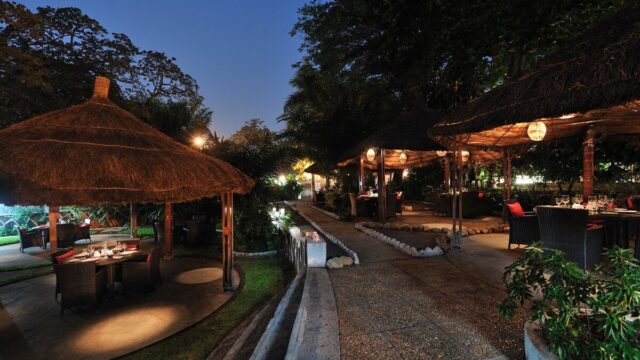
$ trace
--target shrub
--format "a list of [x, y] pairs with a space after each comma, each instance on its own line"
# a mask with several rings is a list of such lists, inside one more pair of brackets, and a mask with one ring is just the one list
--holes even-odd
[[640, 359], [640, 322], [637, 318], [640, 307], [640, 272], [638, 261], [632, 257], [631, 250], [618, 248], [606, 252], [608, 263], [598, 268], [595, 274], [582, 271], [575, 263], [566, 260], [563, 253], [557, 250], [544, 249], [538, 244], [534, 244], [525, 250], [525, 256], [507, 267], [502, 279], [506, 286], [508, 297], [497, 306], [503, 317], [512, 318], [517, 308], [530, 303], [530, 320], [539, 323], [542, 335], [550, 348], [561, 359]]

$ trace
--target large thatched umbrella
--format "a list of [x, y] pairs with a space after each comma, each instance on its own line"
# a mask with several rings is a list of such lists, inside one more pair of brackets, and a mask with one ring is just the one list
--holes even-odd
[[586, 196], [592, 191], [593, 167], [593, 143], [595, 133], [611, 137], [640, 133], [640, 2], [631, 2], [625, 8], [584, 34], [573, 42], [547, 57], [531, 70], [480, 97], [454, 112], [448, 120], [438, 124], [429, 131], [431, 137], [442, 143], [461, 142], [469, 146], [492, 147], [505, 147], [542, 140], [548, 140], [577, 135], [585, 135], [584, 190]]
[[225, 286], [230, 286], [232, 247], [232, 193], [248, 193], [254, 185], [253, 180], [225, 162], [203, 154], [168, 137], [108, 100], [109, 79], [97, 77], [93, 98], [85, 103], [37, 116], [0, 131], [0, 179], [3, 185], [0, 189], [0, 204], [48, 204], [51, 210], [50, 231], [52, 247], [56, 247], [56, 224], [58, 207], [62, 205], [86, 205], [108, 203], [165, 203], [165, 256], [170, 258], [172, 249], [171, 228], [171, 203], [188, 201], [205, 197], [221, 196], [223, 205], [223, 259], [225, 263]]
[[[444, 118], [443, 114], [431, 109], [425, 108], [403, 113], [396, 118], [390, 123], [372, 134], [345, 152], [338, 161], [338, 166], [344, 167], [350, 164], [359, 164], [359, 191], [364, 191], [364, 168], [378, 169], [379, 202], [380, 214], [380, 222], [385, 220], [384, 207], [384, 170], [389, 169], [397, 170], [402, 169], [425, 167], [439, 160], [443, 161], [445, 177], [444, 181], [445, 189], [449, 191], [449, 158], [452, 154], [446, 148], [427, 137], [427, 132], [431, 124]], [[498, 151], [488, 151], [481, 149], [475, 149], [469, 152], [469, 159], [471, 163], [482, 164], [494, 162], [503, 158], [502, 153]]]

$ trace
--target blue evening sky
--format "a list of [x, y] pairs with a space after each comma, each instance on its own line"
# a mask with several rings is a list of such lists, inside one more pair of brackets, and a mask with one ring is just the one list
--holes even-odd
[[291, 65], [300, 59], [301, 55], [297, 50], [300, 43], [299, 39], [290, 37], [289, 33], [297, 18], [297, 9], [304, 4], [305, 0], [238, 0], [234, 1], [160, 0], [120, 0], [98, 1], [64, 0], [17, 0], [34, 10], [37, 6], [78, 7], [89, 16], [99, 21], [108, 31], [123, 33], [129, 36], [135, 45], [142, 49], [161, 51], [176, 59], [181, 68], [196, 79], [207, 106], [213, 110], [212, 130], [217, 131], [219, 135], [228, 136], [240, 128], [245, 121], [254, 118], [261, 118], [269, 128], [280, 130], [284, 125], [275, 121], [282, 112], [284, 101], [292, 90], [288, 83], [294, 72]]

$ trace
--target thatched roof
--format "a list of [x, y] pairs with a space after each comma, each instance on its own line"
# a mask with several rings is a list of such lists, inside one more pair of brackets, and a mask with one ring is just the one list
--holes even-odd
[[13, 204], [84, 205], [90, 204], [135, 202], [140, 203], [181, 202], [217, 195], [223, 192], [247, 193], [252, 189], [254, 182], [240, 171], [225, 162], [203, 154], [168, 137], [114, 104], [108, 98], [108, 79], [98, 77], [96, 81], [96, 91], [90, 100], [82, 104], [40, 115], [0, 131], [0, 203]]
[[629, 6], [587, 32], [576, 40], [546, 58], [530, 71], [523, 74], [516, 79], [496, 88], [457, 110], [445, 121], [433, 127], [429, 132], [431, 137], [445, 144], [456, 138], [470, 146], [509, 146], [530, 141], [527, 135], [528, 122], [542, 121], [548, 126], [545, 141], [584, 133], [586, 127], [594, 127], [597, 133], [610, 134], [640, 133], [640, 9], [640, 2], [630, 2]]
[[[391, 123], [372, 134], [347, 151], [338, 161], [338, 166], [345, 166], [349, 164], [358, 164], [362, 156], [364, 160], [364, 166], [374, 170], [377, 166], [377, 159], [373, 161], [368, 161], [365, 156], [368, 149], [385, 149], [385, 167], [389, 169], [398, 169], [424, 167], [439, 159], [436, 151], [447, 149], [443, 146], [430, 139], [427, 135], [428, 130], [433, 123], [442, 119], [444, 115], [436, 111], [427, 108], [403, 113]], [[502, 158], [502, 154], [498, 152], [475, 151], [471, 153], [472, 161], [478, 163], [492, 162]], [[403, 152], [407, 157], [405, 162], [400, 162], [400, 156]]]

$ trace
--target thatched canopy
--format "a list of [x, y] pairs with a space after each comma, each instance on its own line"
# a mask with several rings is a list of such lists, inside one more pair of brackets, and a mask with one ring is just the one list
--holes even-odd
[[217, 195], [224, 192], [246, 193], [252, 189], [254, 181], [226, 162], [203, 154], [168, 137], [114, 104], [108, 98], [109, 79], [98, 77], [96, 81], [96, 91], [90, 100], [82, 104], [40, 115], [0, 131], [0, 203], [13, 204], [80, 205], [135, 202], [140, 203], [181, 202]]
[[[368, 161], [365, 156], [368, 149], [385, 149], [385, 168], [390, 169], [397, 169], [414, 168], [427, 166], [440, 158], [435, 151], [445, 151], [446, 148], [427, 137], [427, 132], [432, 123], [443, 118], [443, 114], [430, 109], [419, 110], [403, 113], [390, 124], [375, 132], [347, 151], [339, 160], [338, 165], [343, 166], [350, 164], [358, 164], [362, 156], [366, 168], [373, 169], [377, 168], [377, 158], [373, 161]], [[489, 152], [479, 150], [471, 152], [471, 160], [476, 163], [487, 163], [502, 159], [502, 153], [494, 151]], [[406, 162], [400, 159], [402, 153], [406, 154]]]
[[327, 173], [326, 169], [322, 168], [318, 162], [314, 163], [305, 169], [304, 172], [312, 174], [323, 174]]
[[457, 140], [472, 146], [508, 146], [532, 141], [527, 136], [528, 122], [543, 121], [547, 127], [545, 141], [584, 133], [587, 127], [593, 127], [596, 132], [603, 134], [619, 134], [640, 133], [640, 15], [640, 2], [631, 2], [627, 7], [555, 53], [547, 57], [534, 68], [516, 79], [496, 88], [454, 112], [449, 119], [433, 127], [429, 132], [431, 137], [444, 144]]

